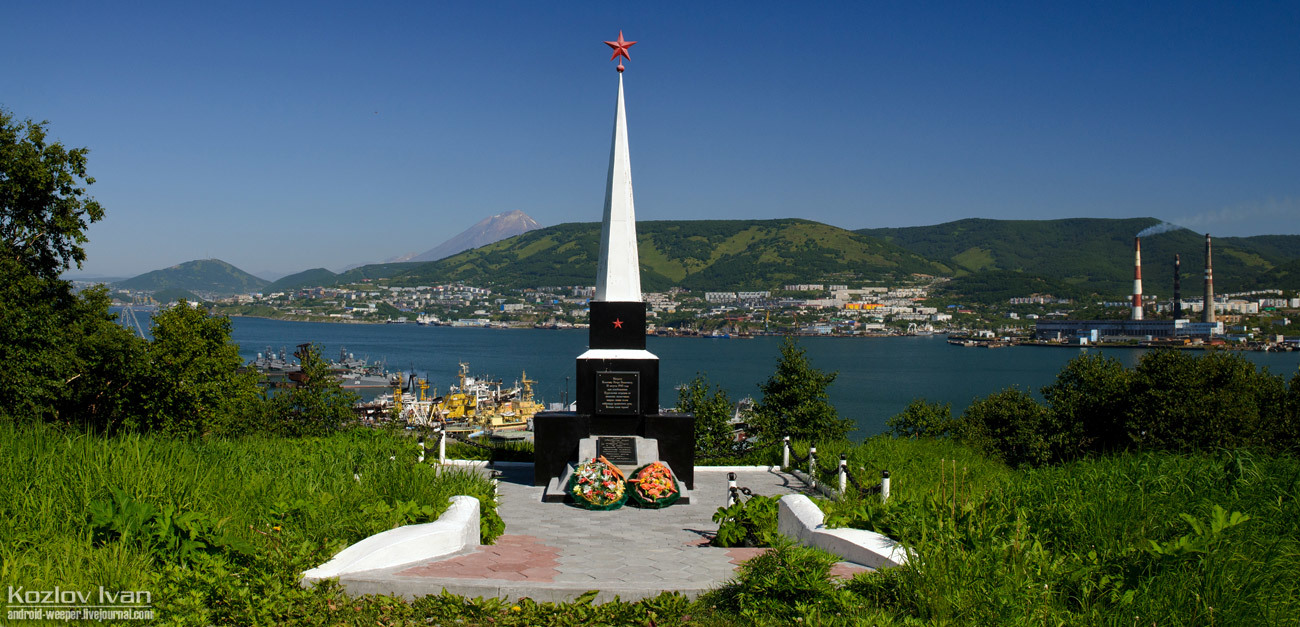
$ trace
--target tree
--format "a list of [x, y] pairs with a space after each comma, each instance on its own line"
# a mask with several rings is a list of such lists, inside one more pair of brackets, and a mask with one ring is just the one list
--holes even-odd
[[68, 150], [60, 143], [47, 141], [45, 128], [48, 122], [15, 122], [9, 112], [0, 109], [0, 254], [15, 261], [37, 277], [55, 280], [61, 272], [85, 260], [85, 252], [81, 246], [86, 240], [84, 228], [103, 217], [103, 209], [94, 199], [85, 196], [85, 186], [93, 184], [94, 179], [86, 175], [86, 148]]
[[677, 411], [694, 414], [695, 446], [697, 458], [714, 459], [731, 455], [735, 452], [734, 447], [736, 443], [733, 428], [730, 421], [735, 405], [724, 390], [718, 387], [710, 394], [710, 386], [704, 374], [698, 373], [693, 380], [678, 389]]
[[105, 431], [121, 421], [128, 411], [127, 388], [142, 366], [145, 343], [114, 322], [114, 316], [108, 312], [108, 295], [102, 287], [73, 293], [66, 281], [37, 277], [11, 259], [0, 259], [0, 364], [0, 411], [19, 421], [48, 421]]
[[1027, 393], [1017, 388], [1010, 388], [974, 401], [965, 411], [954, 429], [957, 439], [981, 451], [985, 454], [1013, 466], [1035, 466], [1055, 461], [1059, 448], [1059, 432], [1050, 425], [1050, 413]]
[[755, 435], [766, 440], [776, 440], [788, 435], [792, 438], [811, 441], [844, 439], [853, 426], [852, 421], [839, 418], [835, 409], [829, 402], [827, 390], [838, 373], [826, 373], [812, 366], [806, 355], [806, 351], [798, 346], [793, 339], [786, 337], [780, 347], [780, 355], [775, 374], [759, 387], [763, 397], [754, 407], [750, 426]]
[[272, 428], [284, 435], [294, 436], [315, 435], [327, 435], [339, 430], [353, 415], [352, 407], [358, 399], [357, 395], [342, 388], [339, 379], [330, 372], [329, 365], [320, 355], [319, 349], [314, 345], [303, 345], [295, 354], [300, 361], [301, 369], [296, 385], [286, 392], [274, 397], [270, 403], [267, 419]]
[[953, 422], [950, 403], [928, 403], [924, 398], [915, 399], [900, 413], [887, 419], [886, 424], [890, 432], [896, 437], [943, 437], [949, 435], [953, 427]]
[[85, 228], [104, 214], [99, 204], [86, 196], [84, 186], [94, 182], [86, 173], [86, 148], [67, 150], [60, 143], [47, 141], [45, 123], [16, 122], [10, 112], [0, 109], [0, 364], [0, 410], [16, 420], [52, 421], [102, 426], [122, 417], [125, 385], [136, 372], [143, 344], [113, 322], [104, 290], [73, 291], [71, 284], [58, 278], [59, 273], [84, 261]]
[[1217, 447], [1255, 447], [1270, 451], [1286, 443], [1287, 434], [1277, 432], [1278, 424], [1286, 424], [1285, 410], [1287, 394], [1285, 381], [1280, 377], [1259, 371], [1251, 362], [1233, 352], [1213, 351], [1196, 358], [1183, 351], [1163, 350], [1146, 353], [1132, 373], [1132, 392], [1126, 417], [1128, 435], [1140, 448], [1174, 450], [1207, 450]]
[[1062, 432], [1065, 456], [1071, 457], [1089, 452], [1108, 452], [1127, 448], [1131, 443], [1125, 432], [1125, 422], [1131, 391], [1131, 373], [1116, 359], [1096, 354], [1076, 356], [1060, 371], [1052, 384], [1041, 389], [1042, 393]]
[[208, 311], [179, 300], [175, 305], [154, 316], [151, 333], [153, 338], [148, 347], [149, 375], [138, 392], [141, 403], [141, 409], [128, 418], [126, 426], [135, 431], [156, 431], [178, 436], [194, 436], [212, 433], [225, 433], [234, 425], [243, 424], [248, 417], [260, 409], [261, 390], [256, 372], [244, 370], [238, 347], [230, 341], [230, 321], [227, 317], [209, 315]]

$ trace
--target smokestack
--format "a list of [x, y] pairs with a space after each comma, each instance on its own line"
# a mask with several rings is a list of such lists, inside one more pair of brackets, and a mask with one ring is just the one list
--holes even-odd
[[1180, 255], [1176, 254], [1175, 257], [1173, 290], [1174, 290], [1172, 309], [1173, 313], [1173, 319], [1177, 320], [1182, 318], [1181, 292], [1180, 281]]
[[1211, 236], [1207, 233], [1205, 236], [1205, 273], [1204, 296], [1203, 321], [1207, 323], [1211, 323], [1215, 322], [1215, 315], [1213, 281], [1211, 254]]
[[1141, 261], [1140, 238], [1135, 238], [1135, 267], [1132, 312], [1131, 320], [1138, 321], [1143, 320], [1142, 286], [1141, 277]]

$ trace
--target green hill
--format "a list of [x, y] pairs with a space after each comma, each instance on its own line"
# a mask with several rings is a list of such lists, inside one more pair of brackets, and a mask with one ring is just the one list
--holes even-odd
[[186, 290], [190, 292], [220, 296], [254, 292], [259, 291], [270, 282], [243, 271], [232, 265], [216, 259], [189, 261], [169, 268], [153, 271], [112, 284], [114, 288], [156, 292], [169, 289]]
[[[1094, 293], [1119, 299], [1131, 292], [1133, 275], [1133, 238], [1141, 230], [1161, 222], [1153, 218], [1127, 219], [1073, 219], [1025, 221], [970, 219], [923, 227], [861, 229], [857, 233], [879, 238], [953, 267], [958, 277], [988, 271], [1007, 271], [1044, 279], [1047, 290], [1057, 284], [1059, 291], [1080, 294]], [[1300, 256], [1300, 236], [1259, 236], [1248, 238], [1218, 238], [1214, 240], [1214, 266], [1216, 289], [1220, 293], [1267, 287], [1295, 289], [1298, 278], [1294, 274], [1272, 272]], [[1174, 254], [1181, 254], [1183, 293], [1189, 297], [1201, 292], [1204, 257], [1204, 235], [1182, 228], [1142, 238], [1144, 293], [1171, 296]], [[995, 274], [983, 281], [996, 283], [1009, 275]], [[952, 286], [971, 288], [979, 282], [962, 281]]]
[[358, 283], [371, 280], [389, 278], [424, 265], [423, 262], [392, 262], [390, 263], [371, 264], [352, 269], [338, 275], [335, 280], [336, 284]]
[[263, 288], [264, 293], [284, 292], [304, 288], [336, 284], [338, 274], [324, 268], [314, 268], [283, 277], [271, 283]]
[[[951, 270], [891, 244], [821, 223], [797, 219], [757, 221], [644, 221], [637, 224], [643, 290], [656, 292], [674, 286], [697, 290], [769, 289], [796, 282], [849, 283], [886, 280], [916, 273], [947, 275]], [[597, 223], [570, 223], [536, 230], [438, 261], [420, 265], [392, 277], [397, 284], [408, 285], [461, 281], [509, 288], [592, 284], [596, 277], [601, 225]]]

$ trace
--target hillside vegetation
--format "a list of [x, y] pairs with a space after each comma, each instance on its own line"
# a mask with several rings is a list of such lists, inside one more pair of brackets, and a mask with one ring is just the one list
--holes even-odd
[[271, 283], [264, 288], [264, 293], [271, 293], [287, 291], [304, 288], [328, 285], [333, 285], [339, 275], [325, 268], [315, 268], [285, 276]]
[[[917, 273], [947, 275], [951, 270], [896, 246], [835, 227], [806, 220], [786, 219], [763, 221], [651, 221], [638, 223], [638, 241], [644, 290], [655, 291], [678, 285], [693, 290], [771, 289], [793, 282], [842, 282], [881, 281]], [[517, 287], [590, 284], [596, 274], [599, 251], [600, 223], [571, 223], [537, 230], [396, 274], [393, 280], [406, 285], [459, 281]]]
[[[1045, 289], [1092, 292], [1117, 298], [1132, 292], [1134, 235], [1161, 222], [1153, 218], [1115, 219], [1077, 219], [1055, 220], [1007, 220], [967, 219], [931, 226], [896, 228], [861, 229], [855, 232], [882, 239], [917, 254], [952, 267], [958, 277], [988, 271], [1006, 271], [1043, 278]], [[1272, 235], [1243, 238], [1214, 238], [1214, 275], [1219, 293], [1269, 287], [1300, 289], [1300, 273], [1278, 269], [1300, 259], [1300, 235]], [[1181, 254], [1183, 291], [1185, 298], [1200, 293], [1204, 262], [1204, 234], [1181, 228], [1142, 238], [1144, 290], [1147, 294], [1172, 295], [1174, 255]]]
[[157, 291], [173, 288], [216, 295], [229, 295], [261, 291], [269, 282], [246, 272], [226, 262], [216, 259], [208, 259], [185, 262], [168, 268], [152, 271], [114, 284], [114, 288], [147, 291]]

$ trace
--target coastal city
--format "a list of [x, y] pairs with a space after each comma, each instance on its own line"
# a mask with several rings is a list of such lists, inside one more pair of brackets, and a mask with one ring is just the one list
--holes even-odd
[[[947, 279], [917, 275], [901, 285], [789, 284], [778, 290], [695, 292], [682, 289], [646, 293], [648, 332], [659, 335], [723, 338], [742, 338], [763, 334], [871, 337], [943, 333], [980, 346], [1037, 341], [1078, 344], [1076, 333], [1057, 337], [1057, 330], [1081, 312], [1099, 320], [1121, 320], [1129, 316], [1131, 303], [1123, 301], [1080, 302], [1037, 294], [1009, 298], [1004, 304], [948, 303], [931, 295]], [[316, 287], [280, 292], [217, 296], [206, 301], [216, 313], [319, 322], [409, 324], [497, 328], [585, 328], [594, 286], [506, 289], [459, 284], [424, 286], [390, 286], [377, 283], [341, 287]], [[1291, 321], [1300, 321], [1300, 298], [1277, 288], [1215, 296], [1216, 327], [1213, 332], [1187, 333], [1187, 345], [1208, 344], [1265, 349], [1294, 349], [1300, 338]], [[1146, 294], [1147, 321], [1173, 320], [1173, 301]], [[117, 305], [158, 304], [149, 293], [115, 292]], [[1084, 334], [1084, 341], [1149, 342], [1170, 340], [1135, 332], [1104, 340]], [[1204, 299], [1181, 299], [1181, 311], [1201, 319]]]

